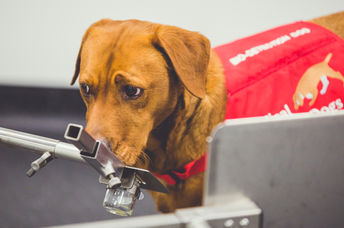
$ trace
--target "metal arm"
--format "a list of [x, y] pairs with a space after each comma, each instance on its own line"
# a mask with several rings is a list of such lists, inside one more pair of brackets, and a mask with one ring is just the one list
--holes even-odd
[[47, 152], [51, 153], [54, 158], [62, 158], [67, 159], [86, 164], [89, 164], [81, 157], [80, 152], [74, 145], [57, 140], [36, 135], [22, 132], [8, 129], [0, 127], [0, 143], [2, 143], [30, 150], [34, 152], [39, 154], [43, 154]]
[[103, 204], [104, 208], [111, 213], [124, 216], [132, 215], [133, 209], [136, 199], [141, 199], [143, 195], [139, 188], [142, 188], [159, 192], [168, 193], [166, 187], [151, 173], [147, 170], [127, 166], [118, 159], [107, 146], [100, 141], [95, 140], [85, 131], [81, 125], [69, 124], [65, 133], [65, 138], [73, 144], [64, 143], [58, 140], [48, 138], [12, 130], [0, 127], [0, 143], [3, 143], [30, 150], [43, 155], [39, 158], [31, 163], [31, 167], [26, 174], [31, 178], [37, 171], [43, 167], [54, 158], [63, 158], [83, 163], [92, 167], [101, 175], [100, 183], [106, 184], [107, 188]]
[[[103, 178], [107, 179], [110, 175], [115, 173], [115, 176], [120, 178], [125, 186], [127, 183], [132, 181], [128, 180], [128, 177], [138, 176], [140, 180], [140, 187], [149, 190], [167, 193], [169, 192], [161, 183], [158, 179], [147, 170], [134, 167], [126, 166], [102, 143], [93, 139], [83, 128], [81, 125], [73, 124], [69, 124], [66, 129], [65, 136], [66, 139], [73, 143], [73, 144], [62, 142], [58, 140], [4, 128], [0, 127], [0, 143], [8, 144], [25, 149], [27, 149], [39, 154], [43, 154], [49, 152], [52, 156], [45, 155], [41, 160], [37, 159], [31, 166], [36, 172], [38, 170], [33, 167], [43, 167], [46, 163], [42, 159], [62, 158], [71, 160], [89, 165], [97, 170], [101, 174]], [[33, 172], [29, 170], [28, 176]], [[124, 181], [121, 179], [123, 174]]]

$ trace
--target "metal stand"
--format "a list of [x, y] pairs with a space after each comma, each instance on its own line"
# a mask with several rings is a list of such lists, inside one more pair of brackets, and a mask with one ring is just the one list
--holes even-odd
[[245, 196], [237, 196], [235, 200], [219, 205], [197, 207], [177, 210], [174, 214], [165, 214], [130, 218], [117, 220], [111, 220], [87, 223], [76, 224], [63, 226], [65, 228], [87, 228], [96, 227], [103, 228], [107, 227], [126, 228], [208, 228], [212, 227], [239, 228], [257, 228], [261, 227], [262, 217], [262, 210], [253, 202]]
[[186, 227], [227, 227], [234, 228], [239, 227], [252, 228], [256, 228], [260, 227], [261, 222], [262, 210], [252, 201], [248, 198], [244, 196], [238, 196], [235, 200], [219, 205], [210, 206], [206, 206], [195, 208], [183, 209], [177, 210], [176, 215], [180, 220], [182, 224], [186, 225]]
[[33, 151], [37, 153], [42, 154], [41, 157], [31, 163], [31, 167], [26, 173], [28, 177], [32, 177], [35, 173], [55, 158], [64, 158], [80, 162], [92, 167], [102, 176], [99, 180], [101, 184], [106, 184], [106, 194], [103, 202], [103, 206], [108, 212], [123, 216], [129, 216], [133, 213], [135, 202], [143, 198], [143, 195], [139, 188], [165, 193], [169, 193], [166, 188], [154, 175], [147, 170], [141, 169], [134, 167], [127, 166], [118, 159], [107, 146], [100, 141], [94, 139], [85, 131], [81, 125], [69, 124], [66, 130], [65, 138], [73, 143], [73, 145], [56, 140], [26, 133], [3, 128], [0, 128], [0, 143], [8, 144]]

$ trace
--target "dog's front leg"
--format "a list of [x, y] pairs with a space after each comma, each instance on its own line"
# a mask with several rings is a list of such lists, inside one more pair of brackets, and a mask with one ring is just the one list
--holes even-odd
[[187, 207], [200, 206], [202, 203], [203, 194], [204, 178], [204, 173], [199, 174], [191, 177], [184, 181], [182, 181], [173, 186], [166, 186], [170, 192], [169, 194], [165, 194], [156, 192], [150, 192], [155, 201], [155, 204], [158, 211], [165, 213], [169, 213], [175, 211], [176, 208], [183, 208]]
[[174, 192], [170, 190], [170, 193], [166, 194], [157, 192], [149, 191], [149, 192], [152, 196], [155, 202], [156, 210], [163, 213], [169, 213], [175, 211], [176, 207], [174, 200], [175, 196], [174, 197]]

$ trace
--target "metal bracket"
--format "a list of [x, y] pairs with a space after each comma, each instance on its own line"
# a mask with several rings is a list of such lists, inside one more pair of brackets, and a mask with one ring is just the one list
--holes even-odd
[[45, 152], [41, 157], [31, 163], [31, 168], [27, 171], [26, 175], [29, 177], [32, 177], [36, 172], [42, 168], [49, 162], [54, 158], [52, 154], [49, 152]]
[[83, 128], [83, 126], [75, 124], [69, 124], [66, 130], [64, 137], [79, 149], [82, 158], [102, 176], [101, 182], [104, 182], [108, 184], [110, 188], [118, 187], [120, 185], [125, 188], [131, 188], [133, 182], [136, 177], [139, 181], [139, 187], [145, 189], [164, 193], [168, 193], [167, 188], [151, 173], [147, 170], [134, 167], [127, 166], [114, 155], [105, 144], [98, 140], [93, 139]]

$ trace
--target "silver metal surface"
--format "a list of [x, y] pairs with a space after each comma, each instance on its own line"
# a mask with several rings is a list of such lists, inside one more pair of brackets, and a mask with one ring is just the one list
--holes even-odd
[[75, 124], [70, 123], [67, 127], [64, 136], [67, 140], [77, 147], [80, 151], [81, 156], [85, 159], [88, 164], [92, 167], [101, 175], [105, 178], [109, 178], [110, 175], [120, 178], [122, 177], [123, 169], [124, 165], [102, 142], [94, 140], [85, 130], [84, 132], [83, 126]]
[[73, 145], [68, 143], [62, 142], [60, 142], [56, 144], [55, 151], [55, 157], [59, 158], [63, 158], [74, 161], [83, 163], [84, 164], [88, 165], [88, 164], [85, 160], [80, 154], [80, 151]]
[[53, 156], [50, 152], [46, 152], [42, 154], [41, 157], [40, 157], [31, 163], [31, 168], [27, 171], [26, 175], [29, 177], [31, 177], [40, 169], [44, 167], [48, 163], [52, 160], [53, 160]]
[[135, 172], [140, 180], [140, 187], [144, 189], [155, 191], [158, 191], [164, 193], [169, 193], [169, 192], [165, 186], [150, 172], [147, 170], [134, 167], [126, 166], [124, 168], [124, 172]]
[[117, 220], [110, 220], [93, 222], [87, 223], [73, 224], [61, 226], [54, 226], [55, 228], [59, 227], [64, 228], [95, 228], [93, 227], [102, 228], [115, 228], [113, 227], [120, 228], [183, 228], [184, 226], [177, 217], [173, 214], [165, 214], [163, 215], [156, 215], [128, 218]]
[[[145, 228], [175, 228], [193, 227], [206, 228], [210, 227], [215, 228], [230, 227], [237, 228], [241, 227], [250, 228], [260, 228], [261, 222], [262, 210], [248, 198], [241, 195], [237, 195], [235, 200], [231, 202], [224, 202], [220, 205], [201, 207], [197, 207], [177, 210], [175, 214], [165, 214], [150, 216], [146, 216], [117, 220], [100, 221], [91, 223], [73, 224], [61, 227], [79, 228], [80, 227], [95, 227], [104, 228], [108, 227]], [[230, 223], [227, 221], [231, 221], [231, 227]]]
[[[226, 202], [232, 202], [238, 194], [247, 196], [256, 203], [264, 212], [264, 227], [344, 227], [344, 183], [343, 179], [344, 171], [344, 112], [326, 114], [300, 114], [286, 117], [256, 118], [229, 120], [219, 126], [212, 136], [209, 152], [206, 192], [204, 199], [205, 205], [217, 205]], [[240, 221], [244, 226], [247, 221]]]
[[95, 140], [85, 131], [81, 125], [69, 124], [65, 133], [65, 137], [72, 142], [75, 146], [70, 146], [57, 140], [52, 139], [12, 130], [0, 128], [0, 143], [7, 144], [30, 150], [43, 155], [31, 163], [31, 167], [26, 173], [28, 177], [32, 177], [35, 173], [43, 167], [50, 161], [58, 157], [68, 158], [72, 156], [72, 160], [80, 161], [93, 167], [106, 179], [108, 179], [107, 188], [112, 188], [106, 194], [103, 205], [109, 212], [119, 215], [125, 216], [132, 215], [136, 200], [140, 195], [140, 187], [156, 191], [167, 193], [168, 191], [164, 185], [153, 175], [146, 175], [149, 171], [126, 166], [117, 158], [107, 146], [100, 141]]
[[85, 160], [80, 156], [80, 152], [76, 147], [71, 144], [65, 143], [58, 140], [53, 139], [44, 137], [22, 132], [4, 128], [0, 127], [0, 143], [2, 143], [27, 149], [39, 154], [42, 154], [46, 152], [50, 152], [55, 158], [62, 158], [84, 163], [86, 164]]
[[121, 162], [103, 142], [93, 139], [85, 130], [84, 132], [83, 126], [75, 124], [69, 124], [66, 130], [65, 134], [65, 138], [68, 140], [78, 148], [80, 149], [80, 153], [87, 163], [91, 166], [100, 174], [106, 179], [111, 174], [121, 179], [122, 183], [122, 187], [127, 187], [131, 188], [131, 186], [125, 186], [127, 179], [133, 180], [133, 178], [127, 178], [130, 176], [138, 176], [140, 183], [140, 188], [166, 193], [168, 193], [167, 188], [152, 174], [147, 170], [134, 167], [126, 166]]
[[70, 123], [67, 127], [65, 133], [64, 138], [68, 140], [82, 152], [86, 153], [91, 156], [94, 151], [93, 148], [95, 145], [95, 141], [87, 132], [83, 130], [83, 126], [81, 125]]
[[[78, 146], [78, 148], [74, 145], [57, 140], [36, 135], [0, 127], [0, 143], [11, 145], [29, 150], [39, 154], [43, 154], [47, 152], [51, 153], [54, 158], [63, 158], [89, 165], [93, 162], [86, 162], [85, 157], [91, 158], [94, 157], [98, 158], [97, 163], [107, 167], [108, 160], [112, 160], [110, 166], [123, 166], [124, 171], [130, 172], [134, 172], [139, 176], [142, 183], [140, 187], [145, 189], [167, 193], [169, 192], [162, 183], [153, 175], [147, 170], [141, 169], [139, 168], [126, 166], [122, 163], [110, 152], [112, 156], [107, 156], [109, 153], [106, 147], [101, 143], [99, 143], [99, 147], [96, 147], [94, 153], [85, 154], [84, 157], [80, 155], [80, 149], [85, 149], [85, 145], [93, 149], [94, 142], [96, 141], [86, 133], [81, 125], [69, 124], [66, 131], [66, 136]], [[77, 127], [73, 133], [68, 134], [71, 126]], [[108, 171], [104, 171], [103, 175], [106, 175]]]
[[199, 218], [192, 220], [192, 221], [187, 224], [186, 224], [185, 228], [211, 228], [211, 227], [205, 220], [201, 218]]
[[[187, 224], [191, 225], [202, 220], [207, 223], [211, 227], [224, 227], [229, 224], [228, 220], [232, 220], [232, 227], [238, 227], [257, 228], [261, 227], [262, 214], [262, 210], [252, 201], [248, 198], [242, 195], [238, 194], [230, 201], [222, 201], [221, 204], [193, 208], [181, 209], [176, 211], [176, 215], [180, 220], [183, 224]], [[242, 221], [249, 221], [244, 227]]]

